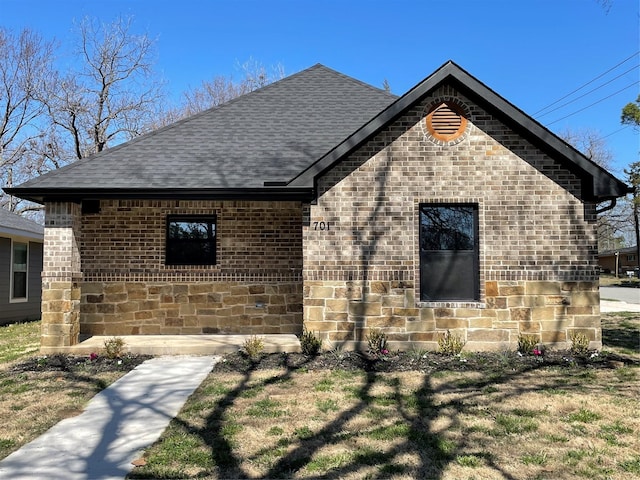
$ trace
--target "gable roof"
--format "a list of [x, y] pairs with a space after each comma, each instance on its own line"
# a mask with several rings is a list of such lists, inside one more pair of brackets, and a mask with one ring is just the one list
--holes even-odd
[[226, 103], [22, 184], [6, 191], [23, 198], [39, 202], [55, 198], [75, 199], [121, 197], [134, 198], [291, 199], [308, 200], [312, 198], [317, 178], [436, 89], [445, 84], [451, 85], [582, 179], [583, 199], [598, 202], [614, 199], [630, 192], [630, 188], [603, 169], [454, 63], [448, 62], [400, 98], [318, 64], [310, 68]]
[[563, 140], [485, 85], [453, 62], [449, 61], [364, 125], [326, 155], [319, 159], [297, 175], [288, 185], [295, 186], [308, 185], [347, 155], [388, 125], [443, 84], [449, 84], [486, 110], [582, 179], [584, 199], [598, 202], [614, 199], [632, 191], [632, 189]]
[[37, 223], [7, 210], [3, 208], [0, 208], [0, 236], [14, 236], [31, 238], [31, 239], [43, 241], [44, 235], [44, 227]]
[[[102, 198], [106, 196], [155, 197], [160, 195], [211, 198], [230, 198], [236, 195], [276, 195], [289, 180], [326, 153], [395, 100], [396, 96], [318, 64], [310, 68], [208, 110], [26, 182], [17, 187], [5, 190], [26, 199], [42, 202], [48, 198]], [[309, 196], [309, 188], [296, 189], [289, 187], [286, 194]]]

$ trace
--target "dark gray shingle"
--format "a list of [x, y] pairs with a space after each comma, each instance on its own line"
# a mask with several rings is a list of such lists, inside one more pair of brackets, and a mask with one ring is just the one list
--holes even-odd
[[29, 237], [42, 239], [44, 234], [44, 227], [37, 223], [7, 210], [3, 208], [0, 208], [0, 234], [15, 235], [20, 235]]
[[231, 101], [221, 106], [201, 113], [22, 184], [14, 191], [20, 195], [22, 189], [115, 189], [161, 189], [262, 188], [265, 181], [285, 182], [298, 174], [395, 100], [395, 96], [320, 65], [315, 66]]

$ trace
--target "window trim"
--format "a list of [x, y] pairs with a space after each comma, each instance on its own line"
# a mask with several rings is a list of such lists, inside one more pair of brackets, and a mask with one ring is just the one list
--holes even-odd
[[[11, 238], [10, 278], [9, 293], [9, 303], [21, 303], [28, 302], [29, 298], [29, 269], [30, 249], [28, 241], [18, 241]], [[16, 271], [14, 258], [15, 254], [15, 246], [18, 244], [26, 246], [26, 262], [24, 271]], [[14, 297], [15, 273], [25, 273], [25, 297]]]
[[[217, 215], [213, 214], [200, 215], [184, 214], [167, 215], [166, 220], [165, 250], [164, 261], [165, 266], [171, 267], [182, 266], [213, 266], [217, 265]], [[169, 256], [169, 245], [173, 242], [180, 242], [180, 240], [170, 238], [170, 224], [173, 222], [191, 222], [208, 223], [210, 227], [213, 224], [213, 233], [211, 238], [206, 241], [211, 244], [213, 252], [211, 262], [203, 263], [193, 263], [170, 261]]]
[[[483, 295], [482, 280], [481, 243], [480, 235], [481, 229], [480, 223], [481, 215], [480, 201], [460, 201], [454, 200], [432, 201], [429, 200], [425, 201], [416, 202], [417, 221], [416, 223], [417, 227], [416, 238], [417, 266], [418, 282], [416, 282], [416, 292], [417, 304], [421, 306], [435, 306], [452, 305], [470, 307], [484, 307], [482, 300]], [[421, 248], [422, 240], [421, 216], [423, 207], [471, 207], [473, 211], [474, 245], [473, 250], [467, 250], [473, 252], [473, 283], [474, 297], [461, 299], [447, 299], [443, 298], [433, 299], [423, 299], [422, 290], [422, 250]]]

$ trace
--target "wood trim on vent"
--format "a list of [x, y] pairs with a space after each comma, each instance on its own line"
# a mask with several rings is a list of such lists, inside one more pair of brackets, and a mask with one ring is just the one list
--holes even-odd
[[427, 129], [430, 135], [439, 140], [446, 141], [454, 140], [463, 134], [467, 125], [467, 121], [463, 109], [451, 101], [445, 101], [433, 107], [426, 118], [426, 123]]

